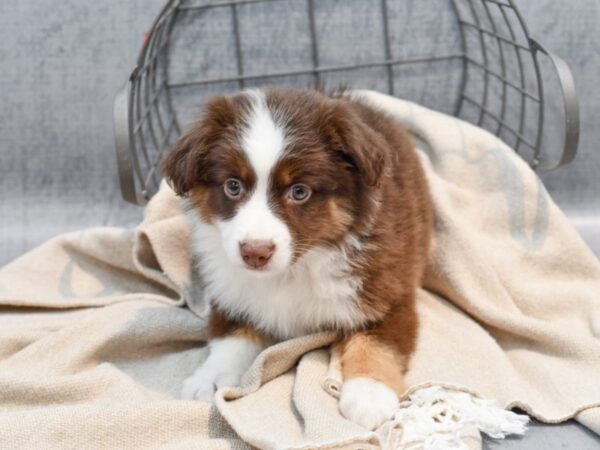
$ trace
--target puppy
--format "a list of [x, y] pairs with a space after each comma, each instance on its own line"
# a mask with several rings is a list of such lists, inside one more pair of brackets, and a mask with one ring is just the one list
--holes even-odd
[[432, 220], [427, 186], [418, 158], [404, 130], [388, 116], [349, 94], [327, 95], [313, 90], [250, 90], [231, 97], [218, 96], [208, 102], [202, 119], [178, 141], [163, 161], [162, 169], [176, 193], [184, 198], [185, 209], [193, 225], [193, 252], [197, 257], [206, 301], [211, 304], [209, 356], [198, 370], [184, 382], [182, 397], [211, 401], [216, 388], [235, 385], [262, 349], [274, 342], [323, 330], [337, 330], [344, 382], [340, 393], [339, 410], [347, 418], [371, 430], [392, 417], [399, 404], [398, 395], [404, 391], [403, 376], [415, 344], [418, 325], [415, 309], [415, 292], [420, 283], [426, 262]]

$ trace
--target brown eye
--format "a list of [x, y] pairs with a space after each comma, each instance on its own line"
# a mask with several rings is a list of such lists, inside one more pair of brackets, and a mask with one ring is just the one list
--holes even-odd
[[227, 196], [232, 199], [238, 199], [242, 196], [243, 188], [241, 181], [234, 178], [230, 178], [226, 180], [224, 186], [224, 190]]
[[301, 184], [295, 184], [289, 189], [288, 194], [288, 198], [294, 202], [300, 204], [306, 202], [309, 198], [311, 194], [311, 189], [307, 185]]

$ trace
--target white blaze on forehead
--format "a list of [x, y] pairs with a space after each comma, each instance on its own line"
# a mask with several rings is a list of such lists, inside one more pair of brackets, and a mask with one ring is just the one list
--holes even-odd
[[275, 123], [266, 103], [266, 100], [263, 92], [254, 90], [247, 92], [252, 102], [252, 109], [247, 120], [247, 127], [242, 136], [242, 148], [246, 153], [251, 164], [256, 174], [259, 183], [262, 181], [267, 182], [272, 169], [282, 154], [285, 146], [285, 134], [283, 129]]
[[250, 90], [247, 94], [252, 102], [252, 107], [246, 119], [246, 125], [241, 137], [241, 145], [256, 176], [256, 183], [251, 192], [249, 197], [242, 205], [231, 219], [218, 224], [221, 231], [224, 246], [230, 258], [243, 265], [239, 251], [239, 244], [244, 241], [253, 240], [260, 240], [269, 241], [275, 244], [275, 251], [268, 264], [273, 270], [282, 270], [290, 263], [292, 254], [291, 243], [291, 234], [285, 222], [275, 215], [269, 203], [269, 187], [271, 174], [277, 162], [283, 153], [286, 144], [284, 130], [274, 121], [266, 103], [264, 93]]

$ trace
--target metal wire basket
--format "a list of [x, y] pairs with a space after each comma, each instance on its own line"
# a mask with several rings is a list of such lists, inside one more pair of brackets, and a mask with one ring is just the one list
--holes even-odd
[[[161, 11], [144, 41], [137, 64], [123, 89], [115, 98], [114, 115], [119, 174], [123, 199], [136, 204], [145, 204], [156, 191], [160, 182], [159, 162], [163, 154], [199, 113], [203, 100], [217, 93], [229, 93], [249, 86], [282, 85], [305, 87], [335, 87], [341, 85], [373, 89], [418, 102], [432, 108], [455, 115], [487, 129], [502, 138], [536, 169], [551, 170], [570, 162], [575, 157], [579, 133], [578, 105], [573, 78], [567, 64], [530, 37], [525, 22], [512, 0], [216, 0], [169, 0]], [[549, 109], [552, 114], [562, 111], [563, 130], [544, 133]], [[548, 97], [543, 88], [553, 76], [555, 85]], [[552, 159], [551, 147], [557, 147], [561, 155]]]

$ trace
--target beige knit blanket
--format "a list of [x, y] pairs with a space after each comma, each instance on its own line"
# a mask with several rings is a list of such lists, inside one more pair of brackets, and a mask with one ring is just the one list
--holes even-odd
[[[28, 253], [0, 270], [0, 448], [190, 448], [209, 449], [246, 448], [248, 443], [261, 448], [402, 448], [402, 421], [389, 422], [373, 434], [341, 417], [334, 396], [340, 375], [327, 347], [332, 337], [326, 333], [283, 342], [262, 352], [243, 380], [244, 387], [218, 391], [217, 410], [204, 403], [177, 399], [183, 379], [192, 373], [205, 356], [203, 306], [196, 303], [188, 244], [189, 230], [173, 193], [165, 184], [147, 208], [143, 223], [136, 229], [98, 228], [61, 236]], [[378, 93], [364, 94], [392, 114], [410, 130], [423, 161], [435, 205], [435, 239], [424, 290], [419, 291], [420, 337], [407, 381], [410, 388], [434, 384], [465, 389], [508, 408], [518, 406], [540, 420], [551, 423], [573, 418], [600, 434], [600, 264], [566, 220], [527, 165], [494, 136], [462, 121]], [[470, 448], [481, 448], [477, 432], [465, 436]]]

